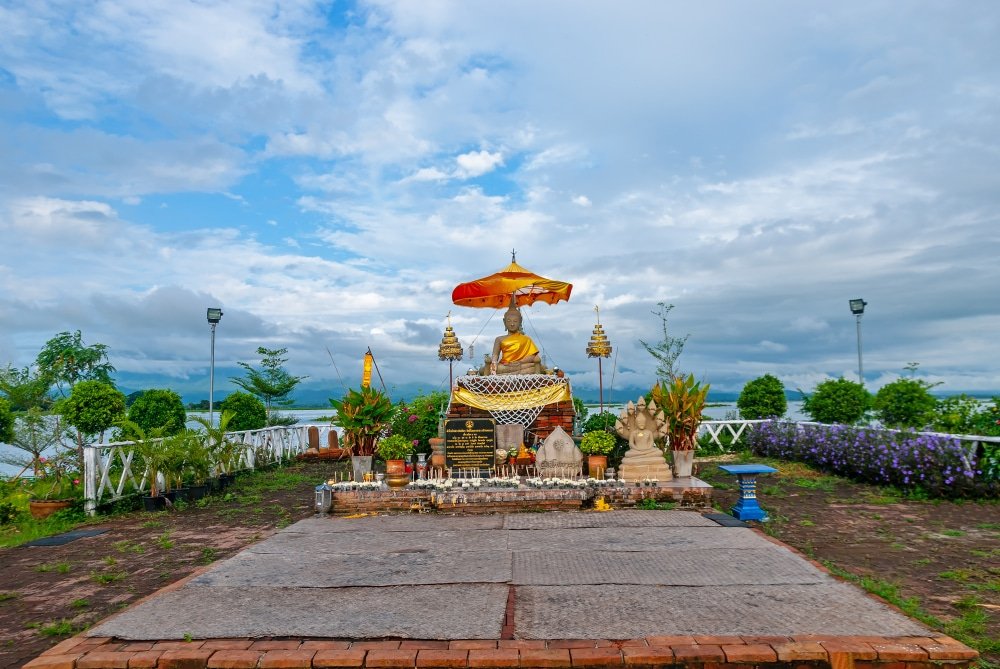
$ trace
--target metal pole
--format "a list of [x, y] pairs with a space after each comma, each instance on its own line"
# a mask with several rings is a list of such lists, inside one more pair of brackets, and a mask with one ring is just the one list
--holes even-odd
[[213, 400], [214, 396], [214, 372], [215, 350], [215, 339], [216, 323], [211, 323], [211, 351], [210, 374], [209, 414], [209, 424], [213, 426], [214, 408]]
[[602, 415], [604, 411], [603, 408], [603, 380], [602, 363], [602, 359], [599, 355], [598, 359], [599, 369], [599, 385], [600, 411]]
[[864, 386], [864, 380], [862, 358], [862, 346], [861, 323], [862, 314], [856, 314], [857, 332], [858, 363], [858, 370], [859, 382]]

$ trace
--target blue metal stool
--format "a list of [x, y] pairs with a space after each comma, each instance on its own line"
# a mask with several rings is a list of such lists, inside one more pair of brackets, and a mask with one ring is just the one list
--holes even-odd
[[777, 469], [765, 465], [755, 464], [745, 464], [743, 465], [719, 465], [720, 469], [737, 476], [740, 490], [740, 499], [731, 510], [734, 517], [742, 521], [748, 520], [767, 521], [768, 517], [766, 512], [758, 505], [756, 491], [756, 475], [778, 472]]

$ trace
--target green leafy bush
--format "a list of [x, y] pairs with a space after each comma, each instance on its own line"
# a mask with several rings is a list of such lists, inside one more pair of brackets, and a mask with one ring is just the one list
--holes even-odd
[[783, 417], [787, 411], [787, 401], [783, 384], [778, 378], [769, 373], [748, 382], [743, 388], [737, 400], [737, 405], [741, 418], [748, 420]]
[[164, 434], [170, 435], [178, 433], [184, 429], [186, 420], [186, 414], [181, 397], [174, 391], [167, 389], [150, 389], [135, 398], [132, 404], [128, 409], [128, 419], [147, 431], [156, 428], [164, 428]]
[[0, 398], [0, 442], [8, 443], [13, 440], [14, 434], [13, 430], [14, 422], [14, 418], [9, 404], [6, 399]]
[[376, 447], [376, 453], [383, 461], [406, 459], [413, 451], [414, 446], [413, 441], [402, 435], [394, 434], [379, 441]]
[[267, 420], [266, 406], [259, 399], [248, 393], [237, 391], [227, 396], [219, 405], [219, 412], [233, 412], [228, 427], [229, 431], [239, 431], [260, 429], [266, 426]]
[[616, 445], [616, 439], [614, 435], [603, 430], [584, 433], [580, 445], [580, 449], [582, 453], [590, 455], [609, 455], [614, 449]]
[[370, 456], [374, 454], [376, 441], [391, 424], [395, 411], [395, 407], [387, 396], [373, 387], [363, 387], [359, 390], [351, 389], [340, 399], [329, 399], [330, 403], [337, 413], [333, 420], [333, 424], [344, 429], [344, 445], [350, 448], [354, 455], [363, 456]]
[[861, 420], [872, 405], [872, 395], [859, 383], [840, 378], [826, 380], [817, 385], [812, 395], [803, 394], [803, 410], [814, 421], [825, 423], [834, 423], [853, 424]]
[[936, 401], [930, 393], [926, 382], [909, 378], [901, 378], [884, 386], [876, 393], [873, 404], [876, 416], [886, 427], [901, 428], [923, 428], [932, 422]]
[[418, 395], [408, 402], [400, 402], [395, 405], [395, 411], [391, 423], [391, 434], [398, 434], [418, 442], [415, 446], [415, 452], [429, 453], [430, 449], [429, 439], [436, 437], [438, 433], [438, 426], [442, 409], [448, 405], [448, 394], [444, 392], [434, 392], [423, 395]]
[[56, 405], [59, 411], [70, 425], [74, 427], [83, 435], [101, 435], [108, 429], [125, 417], [125, 396], [114, 387], [101, 381], [89, 380], [78, 382], [72, 389], [70, 396]]

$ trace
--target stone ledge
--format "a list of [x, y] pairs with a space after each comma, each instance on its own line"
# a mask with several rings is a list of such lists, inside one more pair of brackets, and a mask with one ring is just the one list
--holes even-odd
[[470, 640], [426, 640], [262, 639], [221, 639], [146, 643], [104, 638], [77, 637], [64, 641], [25, 665], [23, 669], [101, 669], [105, 667], [164, 669], [171, 667], [187, 669], [259, 669], [339, 667], [357, 669], [411, 668], [416, 669], [522, 669], [552, 667], [653, 667], [686, 666], [697, 669], [707, 666], [770, 669], [795, 669], [806, 663], [837, 669], [966, 669], [979, 653], [949, 637], [848, 637], [716, 636], [694, 635], [690, 636], [653, 636], [635, 639]]
[[508, 489], [499, 488], [459, 490], [445, 492], [411, 489], [346, 491], [333, 493], [331, 514], [348, 515], [379, 512], [417, 512], [438, 511], [450, 513], [499, 513], [517, 511], [571, 510], [592, 507], [599, 496], [614, 507], [633, 507], [647, 499], [659, 502], [674, 502], [683, 507], [705, 507], [710, 505], [712, 486], [694, 477], [661, 482], [656, 486], [643, 486], [549, 489], [530, 488]]

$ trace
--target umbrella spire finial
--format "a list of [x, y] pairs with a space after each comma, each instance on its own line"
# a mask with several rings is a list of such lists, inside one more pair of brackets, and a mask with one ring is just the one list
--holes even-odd
[[516, 250], [514, 249], [512, 249], [512, 263], [516, 263]]
[[594, 310], [596, 314], [597, 319], [597, 323], [598, 325], [600, 324], [599, 315], [599, 306], [597, 305], [595, 305]]

